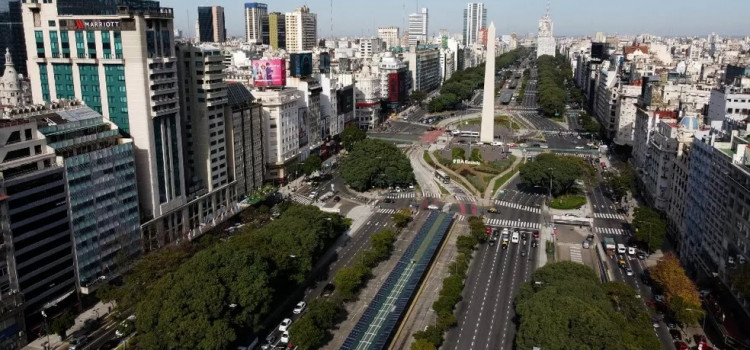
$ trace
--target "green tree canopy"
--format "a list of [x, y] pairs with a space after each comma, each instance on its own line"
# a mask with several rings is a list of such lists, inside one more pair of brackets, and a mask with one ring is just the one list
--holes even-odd
[[[533, 273], [530, 282], [523, 284], [515, 300], [515, 307], [520, 319], [520, 324], [516, 340], [516, 349], [530, 349], [536, 346], [545, 349], [640, 349], [660, 349], [660, 344], [650, 329], [650, 322], [631, 325], [646, 332], [631, 332], [623, 327], [630, 321], [613, 307], [612, 295], [634, 297], [635, 291], [626, 286], [605, 287], [599, 281], [597, 276], [589, 267], [571, 262], [561, 262], [547, 265]], [[632, 300], [618, 301], [624, 305], [630, 305]]]
[[409, 160], [402, 151], [392, 144], [381, 140], [367, 139], [356, 144], [353, 150], [343, 161], [341, 166], [343, 178], [349, 186], [358, 191], [365, 191], [374, 187], [383, 188], [390, 186], [404, 186], [414, 183], [414, 174]]
[[646, 243], [650, 251], [655, 251], [661, 248], [665, 239], [667, 230], [666, 221], [662, 218], [658, 212], [648, 207], [644, 206], [635, 209], [635, 214], [632, 224], [635, 231], [636, 240]]
[[349, 126], [344, 129], [341, 135], [342, 144], [345, 149], [350, 152], [353, 150], [355, 144], [361, 141], [366, 139], [366, 133], [362, 130], [355, 126]]
[[576, 180], [581, 180], [589, 182], [593, 181], [595, 171], [591, 165], [581, 158], [573, 156], [566, 156], [549, 153], [539, 154], [533, 161], [521, 165], [520, 170], [521, 182], [529, 186], [537, 186], [548, 189], [550, 188], [550, 178], [551, 180], [551, 191], [554, 196], [576, 193]]
[[310, 155], [304, 162], [300, 164], [300, 169], [304, 174], [309, 175], [321, 169], [322, 161], [321, 157], [317, 155]]

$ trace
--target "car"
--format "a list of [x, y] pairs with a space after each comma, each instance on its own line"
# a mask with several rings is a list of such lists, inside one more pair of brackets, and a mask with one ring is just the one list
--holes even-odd
[[660, 324], [657, 322], [653, 322], [653, 328], [660, 328]]
[[115, 334], [116, 337], [119, 338], [126, 336], [133, 332], [134, 328], [134, 326], [133, 321], [129, 320], [123, 320], [117, 327]]
[[534, 239], [536, 240], [533, 240], [531, 245], [534, 249], [535, 248], [538, 246], [538, 240]]
[[676, 341], [674, 342], [675, 348], [677, 350], [689, 350], [689, 346], [685, 342], [681, 341]]
[[486, 230], [485, 231], [487, 235], [490, 235], [492, 231], [492, 228], [490, 226], [486, 226]]
[[302, 301], [298, 302], [293, 310], [293, 314], [300, 314], [305, 310], [307, 305], [306, 302]]
[[590, 247], [590, 242], [588, 240], [584, 240], [582, 243], [582, 247], [585, 249], [589, 249]]
[[333, 293], [335, 289], [335, 285], [334, 284], [329, 282], [330, 283], [327, 283], [323, 290], [321, 294], [323, 297], [327, 297], [333, 294]]
[[499, 211], [496, 208], [492, 207], [493, 208], [489, 208], [488, 211], [490, 213], [496, 213]]
[[661, 295], [654, 295], [654, 299], [656, 302], [663, 303], [664, 301], [664, 297]]
[[495, 237], [491, 237], [489, 241], [489, 246], [494, 246], [496, 243], [496, 239]]
[[643, 260], [647, 259], [646, 258], [646, 254], [644, 252], [640, 251], [637, 254], [638, 259]]
[[527, 254], [526, 250], [522, 250], [521, 252], [521, 256], [523, 257], [527, 256]]
[[576, 146], [575, 149], [580, 150], [584, 149], [584, 147], [582, 146]]
[[495, 228], [492, 229], [492, 234], [494, 237], [498, 237], [499, 235], [499, 231]]
[[287, 331], [292, 322], [293, 321], [289, 318], [285, 318], [280, 324], [278, 328], [278, 330], [282, 332]]
[[540, 232], [538, 230], [534, 230], [536, 231], [533, 231], [533, 238], [538, 239], [539, 239], [540, 235]]
[[317, 191], [314, 191], [309, 194], [309, 198], [314, 198], [316, 197], [318, 193]]
[[527, 240], [528, 238], [528, 233], [529, 232], [525, 231], [521, 233], [521, 237], [523, 240]]
[[699, 291], [699, 295], [701, 299], [708, 297], [711, 293], [711, 290], [707, 289], [704, 289]]
[[340, 196], [335, 196], [333, 199], [334, 202], [339, 202], [341, 200]]
[[628, 254], [631, 255], [635, 255], [636, 253], [636, 248], [634, 247], [628, 247]]
[[289, 333], [288, 331], [284, 331], [281, 336], [280, 341], [281, 342], [285, 344], [289, 343]]
[[625, 269], [623, 268], [627, 267], [627, 263], [626, 260], [622, 259], [619, 259], [618, 263], [619, 267]]
[[266, 338], [266, 342], [269, 344], [273, 344], [275, 343], [277, 339], [275, 335], [275, 334], [271, 333], [273, 334], [269, 334]]
[[589, 243], [593, 243], [594, 239], [594, 235], [592, 234], [588, 234], [587, 238], [586, 239]]
[[633, 276], [633, 271], [630, 267], [626, 267], [625, 270], [627, 276]]
[[382, 201], [385, 203], [394, 203], [394, 200], [391, 198], [386, 198]]
[[71, 350], [81, 349], [85, 347], [88, 342], [88, 336], [84, 334], [77, 334], [79, 335], [74, 335], [69, 344], [68, 349]]

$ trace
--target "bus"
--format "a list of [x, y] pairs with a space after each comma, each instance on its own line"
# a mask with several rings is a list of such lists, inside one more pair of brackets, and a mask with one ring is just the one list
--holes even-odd
[[460, 131], [460, 136], [465, 137], [479, 137], [479, 132], [477, 131]]
[[436, 170], [435, 173], [435, 177], [441, 181], [442, 182], [446, 184], [450, 183], [450, 177], [441, 170]]

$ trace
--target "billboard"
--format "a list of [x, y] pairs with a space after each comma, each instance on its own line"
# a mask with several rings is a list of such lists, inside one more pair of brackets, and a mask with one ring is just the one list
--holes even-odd
[[79, 31], [83, 30], [100, 31], [109, 31], [113, 30], [128, 31], [132, 31], [136, 29], [134, 25], [125, 25], [118, 19], [67, 19], [58, 20], [58, 25], [62, 30]]
[[297, 77], [306, 77], [312, 75], [312, 53], [292, 53], [289, 58], [290, 64], [289, 68], [290, 70], [290, 76]]
[[389, 73], [388, 76], [388, 102], [395, 103], [399, 102], [399, 80], [398, 73]]
[[347, 86], [336, 91], [337, 99], [337, 114], [339, 115], [354, 111], [354, 90], [352, 85]]
[[299, 142], [299, 147], [305, 147], [308, 143], [308, 113], [307, 108], [298, 108], [298, 126], [299, 134], [298, 132]]
[[331, 60], [331, 56], [328, 52], [324, 52], [319, 54], [319, 67], [320, 73], [328, 73], [330, 72]]
[[257, 87], [276, 86], [284, 86], [286, 83], [286, 62], [282, 59], [263, 59], [261, 60], [256, 60], [252, 61], [253, 79], [253, 85]]

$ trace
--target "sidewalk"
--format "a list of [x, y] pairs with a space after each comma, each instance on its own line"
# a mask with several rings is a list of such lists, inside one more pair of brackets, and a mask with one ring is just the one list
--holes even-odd
[[450, 169], [441, 164], [434, 156], [430, 149], [428, 153], [431, 160], [440, 168], [453, 178], [453, 177], [461, 179], [461, 182], [454, 181], [456, 185], [462, 188], [467, 194], [474, 195], [479, 195], [472, 185], [467, 184], [469, 183], [464, 183], [466, 180], [461, 176]]
[[[104, 303], [100, 302], [77, 316], [74, 325], [65, 333], [68, 337], [83, 327], [85, 321], [98, 318], [104, 321], [107, 315], [114, 309], [114, 305], [110, 303]], [[55, 349], [61, 347], [64, 343], [66, 347], [68, 343], [57, 335], [50, 334], [49, 337], [44, 336], [31, 342], [22, 349], [27, 350], [44, 350], [49, 338], [49, 349]], [[105, 324], [102, 321], [102, 326]]]
[[[486, 189], [484, 194], [484, 198], [488, 200], [492, 200], [496, 196], [497, 192], [494, 189], [496, 181], [515, 169], [516, 166], [523, 161], [523, 155], [515, 155], [519, 152], [512, 152], [516, 158], [513, 164], [507, 169], [500, 174], [491, 179]], [[498, 189], [498, 191], [505, 188], [506, 184], [511, 180], [509, 179], [506, 183], [501, 185]]]

